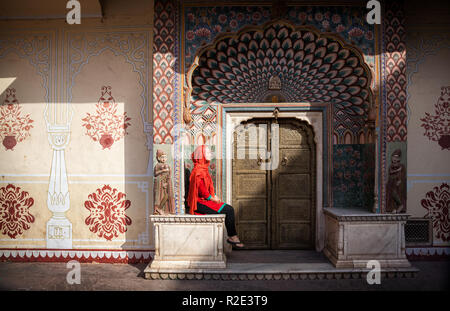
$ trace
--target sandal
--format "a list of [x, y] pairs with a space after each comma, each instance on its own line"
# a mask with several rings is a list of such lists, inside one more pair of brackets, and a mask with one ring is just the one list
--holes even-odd
[[227, 242], [232, 245], [232, 249], [236, 249], [235, 250], [239, 249], [243, 249], [244, 247], [245, 246], [238, 246], [238, 244], [242, 244], [243, 245], [243, 243], [239, 241], [240, 242], [235, 242], [228, 239], [227, 238]]

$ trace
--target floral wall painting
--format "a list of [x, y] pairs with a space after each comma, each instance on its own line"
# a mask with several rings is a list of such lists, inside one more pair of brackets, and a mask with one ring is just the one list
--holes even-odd
[[84, 204], [85, 208], [89, 210], [90, 214], [85, 220], [85, 224], [88, 226], [90, 231], [96, 234], [101, 238], [104, 238], [109, 241], [119, 236], [119, 233], [124, 233], [127, 231], [127, 227], [133, 223], [130, 217], [126, 215], [126, 211], [131, 205], [131, 201], [126, 199], [126, 195], [109, 185], [104, 185], [103, 187], [90, 194]]
[[432, 220], [435, 238], [446, 242], [450, 241], [450, 223], [449, 219], [450, 199], [450, 185], [446, 183], [443, 183], [439, 186], [435, 186], [432, 191], [427, 192], [425, 198], [421, 200], [421, 206], [427, 210], [427, 212], [424, 218], [431, 218]]
[[432, 141], [436, 141], [443, 150], [450, 150], [450, 86], [441, 88], [441, 94], [435, 106], [435, 116], [429, 113], [425, 113], [425, 117], [420, 119], [423, 122], [421, 126], [425, 129], [424, 137], [425, 136]]
[[12, 184], [9, 184], [5, 187], [0, 187], [0, 230], [1, 234], [9, 236], [12, 240], [18, 236], [23, 234], [26, 230], [30, 229], [31, 223], [35, 222], [35, 217], [31, 214], [29, 210], [34, 204], [34, 199], [30, 197], [28, 192], [24, 191]]
[[9, 88], [5, 91], [6, 97], [4, 101], [0, 106], [0, 138], [5, 149], [6, 150], [12, 150], [16, 146], [18, 142], [21, 142], [30, 136], [30, 130], [34, 126], [31, 124], [35, 121], [30, 118], [30, 115], [22, 116], [22, 108], [16, 97], [16, 90], [13, 88]]
[[103, 149], [110, 149], [115, 141], [116, 142], [123, 138], [127, 134], [127, 129], [131, 124], [130, 122], [131, 118], [127, 116], [126, 111], [122, 114], [118, 112], [118, 105], [112, 95], [112, 90], [111, 86], [103, 86], [101, 89], [101, 96], [96, 105], [96, 113], [92, 115], [88, 112], [86, 117], [81, 120], [85, 122], [81, 125], [86, 128], [85, 134], [92, 138], [93, 141], [99, 142]]

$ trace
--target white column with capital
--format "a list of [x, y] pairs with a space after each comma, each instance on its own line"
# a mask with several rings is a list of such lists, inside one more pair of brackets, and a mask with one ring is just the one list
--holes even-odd
[[72, 224], [67, 218], [65, 213], [70, 209], [70, 199], [65, 159], [65, 149], [69, 142], [70, 136], [70, 126], [73, 113], [69, 104], [53, 103], [48, 105], [44, 115], [47, 125], [48, 137], [50, 145], [53, 151], [53, 155], [47, 201], [47, 207], [52, 212], [52, 216], [48, 221], [46, 227], [46, 246], [50, 249], [72, 249]]

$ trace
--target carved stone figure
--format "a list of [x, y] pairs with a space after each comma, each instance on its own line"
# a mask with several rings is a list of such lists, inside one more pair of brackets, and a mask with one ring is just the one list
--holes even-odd
[[157, 215], [171, 214], [175, 214], [175, 208], [173, 190], [171, 179], [171, 172], [170, 168], [168, 164], [166, 164], [167, 158], [167, 154], [161, 150], [157, 150], [156, 157], [158, 162], [154, 168], [154, 214]]
[[401, 159], [401, 150], [397, 149], [392, 153], [391, 158], [391, 164], [389, 168], [389, 175], [387, 184], [386, 189], [387, 194], [386, 199], [386, 213], [406, 213], [406, 169], [404, 165], [400, 163]]

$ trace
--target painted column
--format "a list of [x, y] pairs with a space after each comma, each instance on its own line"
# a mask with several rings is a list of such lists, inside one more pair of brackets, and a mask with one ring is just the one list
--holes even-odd
[[67, 104], [49, 104], [46, 109], [45, 118], [47, 124], [48, 136], [49, 142], [53, 150], [53, 155], [50, 178], [47, 202], [48, 209], [54, 214], [47, 223], [46, 230], [46, 242], [47, 248], [56, 249], [72, 249], [72, 224], [67, 218], [65, 214], [70, 208], [70, 200], [64, 151], [70, 139], [70, 125], [73, 113]]

